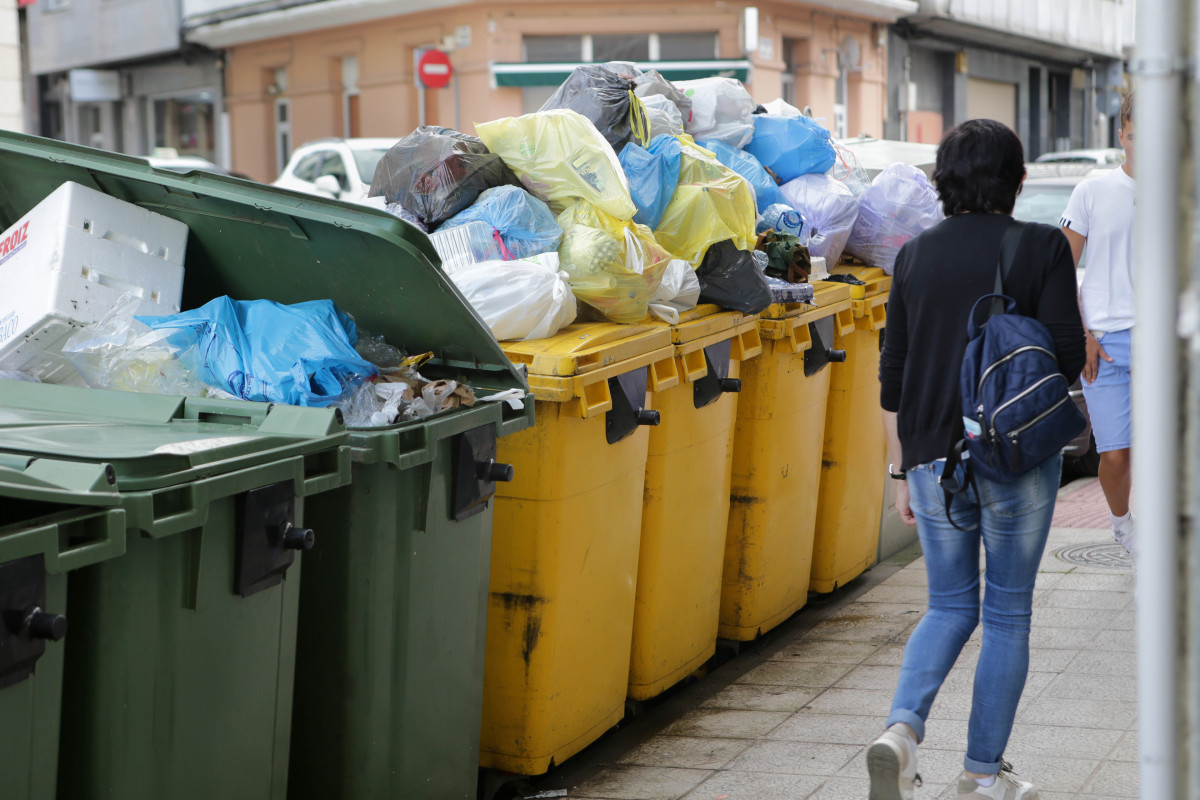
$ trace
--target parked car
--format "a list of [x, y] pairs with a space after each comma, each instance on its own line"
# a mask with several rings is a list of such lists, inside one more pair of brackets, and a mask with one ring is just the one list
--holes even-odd
[[[1103, 173], [1102, 169], [1088, 168], [1041, 170], [1042, 164], [1031, 164], [1026, 166], [1029, 174], [1016, 201], [1013, 216], [1017, 219], [1059, 226], [1062, 214], [1076, 185], [1082, 181]], [[1064, 476], [1094, 476], [1098, 473], [1099, 458], [1089, 422], [1088, 427], [1064, 449]], [[1081, 380], [1077, 377], [1070, 390], [1071, 396], [1086, 418], [1088, 414], [1082, 391]], [[1086, 260], [1081, 257], [1077, 270], [1077, 283], [1082, 281]], [[1047, 164], [1046, 167], [1075, 167], [1075, 164]]]
[[1101, 148], [1097, 149], [1080, 149], [1059, 151], [1042, 154], [1035, 159], [1035, 163], [1061, 162], [1116, 166], [1124, 163], [1125, 159], [1124, 152], [1121, 148]]
[[366, 197], [377, 167], [382, 157], [397, 140], [382, 138], [331, 138], [308, 142], [295, 149], [283, 171], [272, 185], [297, 191], [350, 201], [362, 200]]

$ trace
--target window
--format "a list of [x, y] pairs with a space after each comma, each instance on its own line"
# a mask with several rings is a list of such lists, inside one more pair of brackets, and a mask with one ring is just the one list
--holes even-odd
[[341, 60], [342, 82], [342, 104], [343, 138], [356, 138], [360, 136], [360, 111], [358, 81], [358, 60], [356, 56], [347, 56]]
[[583, 60], [582, 40], [581, 36], [525, 36], [523, 40], [526, 62], [556, 62], [575, 63]]
[[170, 98], [155, 99], [152, 104], [153, 136], [152, 149], [169, 148], [184, 156], [194, 156], [211, 161], [215, 160], [214, 102], [212, 92], [199, 92]]
[[275, 101], [275, 118], [276, 172], [281, 173], [285, 167], [291, 151], [290, 110], [290, 101], [286, 99], [280, 99]]
[[701, 32], [699, 33], [680, 33], [658, 34], [659, 50], [657, 60], [670, 61], [703, 60], [719, 58], [719, 41], [717, 32]]
[[342, 191], [347, 191], [349, 188], [347, 169], [341, 155], [334, 151], [323, 151], [324, 159], [318, 172], [317, 177], [319, 178], [326, 175], [330, 175], [336, 178]]
[[39, 4], [41, 6], [43, 13], [52, 13], [69, 10], [70, 6], [70, 0], [42, 0]]
[[649, 36], [642, 34], [629, 35], [619, 34], [617, 35], [592, 35], [592, 60], [599, 62], [614, 61], [622, 61], [641, 62], [650, 60]]
[[310, 182], [315, 182], [318, 172], [319, 166], [324, 155], [324, 151], [319, 151], [305, 156], [300, 159], [293, 171], [294, 176], [300, 179]]
[[363, 183], [369, 186], [372, 182], [379, 163], [388, 150], [385, 149], [354, 149], [352, 153], [358, 173]]
[[784, 68], [781, 78], [781, 96], [784, 101], [792, 105], [796, 105], [796, 75], [797, 71], [796, 56], [797, 40], [783, 37], [782, 44], [782, 58], [784, 62]]

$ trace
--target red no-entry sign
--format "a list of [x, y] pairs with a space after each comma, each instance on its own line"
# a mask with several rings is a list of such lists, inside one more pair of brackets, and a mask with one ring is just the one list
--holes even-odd
[[447, 87], [452, 76], [452, 68], [450, 58], [446, 52], [436, 49], [431, 49], [424, 52], [419, 58], [417, 67], [418, 79], [425, 88], [435, 89]]

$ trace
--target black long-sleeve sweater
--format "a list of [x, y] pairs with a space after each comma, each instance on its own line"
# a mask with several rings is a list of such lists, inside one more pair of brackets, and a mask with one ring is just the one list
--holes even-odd
[[[881, 404], [884, 410], [897, 412], [897, 426], [903, 452], [902, 469], [945, 457], [963, 432], [959, 375], [967, 341], [967, 317], [976, 300], [993, 290], [1001, 238], [1012, 218], [1005, 214], [967, 214], [951, 216], [904, 244], [897, 256], [889, 302], [884, 346], [880, 359]], [[1043, 224], [1027, 223], [1017, 249], [1015, 261], [1003, 288], [1016, 302], [1019, 312], [1043, 322], [1053, 335], [1061, 372], [1071, 381], [1080, 373], [1086, 358], [1084, 331], [1078, 307], [1075, 268], [1068, 241], [1059, 229]]]

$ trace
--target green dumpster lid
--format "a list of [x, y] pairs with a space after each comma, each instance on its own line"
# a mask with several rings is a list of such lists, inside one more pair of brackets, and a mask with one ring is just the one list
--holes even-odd
[[139, 394], [5, 380], [0, 397], [0, 467], [9, 470], [0, 475], [0, 494], [5, 484], [39, 488], [44, 496], [56, 487], [93, 499], [89, 504], [105, 504], [109, 486], [94, 482], [76, 486], [91, 473], [84, 471], [56, 483], [45, 468], [37, 466], [41, 459], [105, 466], [116, 491], [139, 491], [169, 486], [287, 458], [332, 450], [349, 438], [335, 410], [245, 402]]
[[476, 387], [491, 389], [527, 388], [515, 367], [503, 354], [488, 328], [444, 274], [435, 250], [424, 233], [386, 212], [209, 173], [179, 173], [154, 168], [140, 159], [9, 131], [0, 131], [0, 231], [8, 227], [66, 181], [72, 181], [185, 223], [189, 229], [185, 266], [183, 308], [191, 309], [224, 294], [240, 300], [268, 299], [287, 304], [328, 298], [368, 330], [412, 354], [434, 352], [429, 374], [462, 375]]

